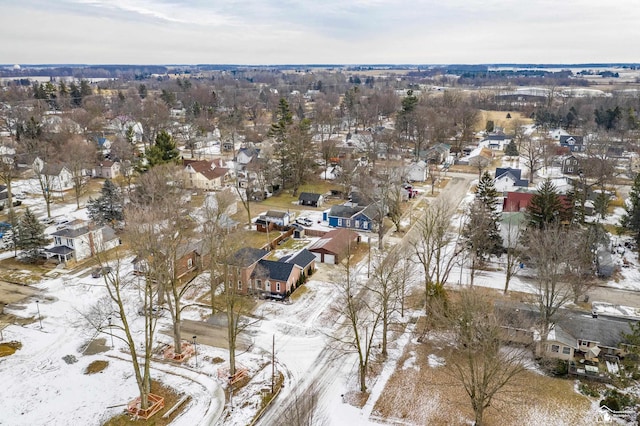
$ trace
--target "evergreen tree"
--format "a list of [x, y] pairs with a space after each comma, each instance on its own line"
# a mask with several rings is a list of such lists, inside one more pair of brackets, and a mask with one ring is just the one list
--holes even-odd
[[499, 201], [499, 195], [495, 187], [495, 184], [493, 179], [486, 170], [481, 177], [477, 186], [476, 191], [476, 199], [480, 201], [484, 205], [492, 212], [492, 214], [496, 212]]
[[554, 184], [548, 179], [546, 179], [532, 198], [527, 208], [526, 215], [529, 224], [540, 229], [544, 228], [550, 224], [557, 223], [562, 219], [564, 212], [563, 206], [560, 197]]
[[25, 258], [29, 261], [33, 261], [37, 259], [39, 253], [46, 244], [47, 242], [44, 233], [44, 227], [28, 207], [25, 211], [18, 224], [17, 246], [24, 252]]
[[637, 244], [640, 245], [640, 174], [637, 174], [630, 192], [629, 198], [625, 206], [626, 213], [622, 218], [621, 225], [625, 228], [633, 232]]
[[123, 202], [122, 197], [118, 188], [111, 180], [107, 179], [102, 188], [100, 197], [96, 199], [90, 199], [87, 203], [88, 214], [91, 220], [100, 225], [109, 224], [113, 224], [124, 220], [123, 207]]
[[272, 123], [270, 130], [269, 128], [268, 136], [274, 138], [274, 157], [278, 163], [279, 173], [283, 188], [291, 173], [291, 167], [287, 148], [290, 134], [290, 129], [293, 125], [293, 117], [288, 103], [285, 98], [281, 98], [276, 113], [276, 122]]
[[519, 154], [516, 143], [513, 140], [506, 146], [505, 151], [505, 155], [508, 156], [513, 157], [517, 157]]
[[161, 130], [156, 137], [155, 144], [148, 148], [145, 155], [148, 163], [148, 169], [157, 165], [178, 161], [179, 153], [176, 144], [171, 135], [166, 132], [167, 131]]

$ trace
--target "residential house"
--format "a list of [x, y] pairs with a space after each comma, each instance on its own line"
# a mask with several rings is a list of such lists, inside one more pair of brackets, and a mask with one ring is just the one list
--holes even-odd
[[113, 229], [107, 226], [93, 226], [87, 221], [78, 219], [69, 223], [66, 228], [57, 231], [51, 234], [54, 241], [53, 247], [46, 250], [47, 258], [55, 257], [60, 262], [66, 262], [72, 259], [79, 261], [93, 256], [97, 253], [103, 252], [115, 247], [120, 244], [120, 240], [116, 235]]
[[323, 221], [328, 222], [330, 227], [347, 228], [365, 231], [371, 231], [374, 227], [374, 222], [377, 218], [379, 214], [374, 204], [371, 204], [367, 207], [347, 205], [337, 205], [333, 206], [328, 210], [323, 212]]
[[93, 177], [99, 178], [114, 179], [120, 175], [120, 166], [121, 166], [119, 161], [103, 160], [97, 164], [93, 170]]
[[299, 205], [309, 206], [316, 207], [321, 207], [324, 201], [324, 198], [322, 194], [313, 193], [305, 192], [301, 192], [299, 196]]
[[529, 181], [521, 178], [521, 169], [505, 168], [496, 168], [494, 181], [495, 189], [499, 192], [505, 193], [516, 190], [519, 188], [528, 188]]
[[560, 146], [563, 147], [569, 148], [571, 152], [585, 152], [584, 138], [583, 136], [567, 135], [560, 135], [559, 140]]
[[508, 213], [518, 212], [522, 212], [526, 210], [534, 194], [531, 192], [523, 192], [515, 191], [513, 192], [507, 192], [507, 194], [503, 201], [503, 206], [502, 211]]
[[237, 274], [237, 288], [240, 294], [258, 294], [265, 297], [284, 299], [302, 282], [301, 276], [310, 274], [315, 268], [315, 256], [305, 249], [293, 255], [277, 260], [269, 260], [265, 258], [269, 255], [269, 251], [250, 248], [244, 248], [235, 253], [236, 264], [239, 268]]
[[317, 241], [310, 246], [308, 250], [314, 254], [316, 261], [323, 263], [338, 264], [353, 251], [354, 247], [361, 239], [356, 232], [346, 229], [337, 229], [328, 232]]
[[282, 230], [288, 226], [291, 222], [291, 216], [289, 212], [270, 210], [260, 216], [255, 222], [257, 226], [257, 230], [261, 232], [266, 232], [269, 230], [275, 229]]
[[297, 253], [293, 255], [283, 257], [279, 260], [282, 262], [292, 263], [296, 265], [301, 269], [301, 273], [307, 276], [313, 273], [315, 269], [316, 256], [313, 253], [306, 249], [302, 249]]
[[427, 163], [434, 164], [441, 164], [447, 161], [451, 154], [451, 145], [443, 143], [438, 143], [432, 147], [427, 150], [425, 154], [425, 159]]
[[46, 180], [48, 188], [52, 191], [62, 192], [73, 188], [73, 176], [70, 170], [65, 166], [61, 164], [49, 163], [45, 163], [39, 158], [37, 156], [33, 163], [33, 168], [39, 176]]
[[571, 135], [565, 130], [560, 128], [556, 129], [554, 129], [550, 131], [549, 132], [549, 136], [553, 138], [554, 140], [558, 140], [559, 141], [562, 136], [567, 136]]
[[241, 148], [238, 152], [236, 156], [236, 162], [240, 170], [244, 170], [248, 164], [258, 157], [260, 153], [260, 149], [252, 147], [245, 148]]
[[[179, 284], [183, 284], [189, 282], [199, 274], [208, 261], [208, 252], [204, 240], [199, 240], [191, 239], [179, 245], [176, 251], [176, 259], [173, 268], [175, 268], [175, 276]], [[149, 259], [136, 256], [133, 260], [133, 274], [145, 276], [149, 273]]]
[[186, 188], [190, 189], [215, 190], [223, 188], [229, 169], [222, 166], [221, 160], [183, 160], [183, 181]]
[[493, 132], [486, 135], [484, 139], [479, 143], [480, 148], [481, 147], [487, 148], [491, 150], [495, 150], [504, 151], [512, 139], [511, 136], [506, 135], [501, 132]]
[[562, 164], [561, 166], [563, 174], [575, 175], [579, 174], [581, 168], [579, 159], [574, 155], [570, 155], [562, 158]]
[[489, 165], [493, 158], [493, 154], [491, 150], [484, 147], [478, 146], [469, 153], [469, 155], [457, 161], [461, 164], [473, 164], [478, 159], [483, 158]]
[[405, 173], [406, 175], [406, 179], [412, 182], [422, 182], [426, 181], [428, 173], [428, 167], [425, 161], [421, 160], [417, 162], [412, 162], [406, 169]]
[[630, 324], [638, 323], [638, 319], [623, 318], [596, 314], [584, 314], [567, 310], [562, 312], [544, 343], [540, 343], [536, 349], [537, 355], [566, 360], [574, 360], [579, 359], [594, 360], [608, 356], [617, 357], [626, 355], [623, 344], [628, 343], [623, 337], [623, 333], [631, 333]]

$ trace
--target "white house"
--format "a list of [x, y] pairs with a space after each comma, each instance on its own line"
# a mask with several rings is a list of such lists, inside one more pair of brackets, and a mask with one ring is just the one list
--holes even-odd
[[406, 176], [407, 180], [414, 182], [422, 182], [426, 181], [427, 177], [428, 168], [426, 162], [421, 160], [421, 161], [411, 163], [406, 170]]
[[103, 160], [96, 165], [93, 171], [93, 176], [100, 178], [112, 179], [120, 175], [120, 162], [116, 161], [107, 160]]
[[43, 182], [47, 182], [47, 185], [50, 190], [62, 192], [73, 188], [73, 176], [70, 170], [65, 166], [61, 164], [44, 163], [39, 157], [36, 157], [32, 163], [32, 167], [38, 178], [43, 178]]
[[65, 262], [72, 259], [81, 260], [94, 256], [97, 253], [103, 252], [115, 247], [119, 244], [119, 240], [113, 229], [107, 226], [96, 227], [92, 227], [88, 221], [78, 219], [69, 223], [67, 227], [51, 234], [54, 240], [54, 246], [46, 251], [48, 258], [55, 257], [61, 262]]

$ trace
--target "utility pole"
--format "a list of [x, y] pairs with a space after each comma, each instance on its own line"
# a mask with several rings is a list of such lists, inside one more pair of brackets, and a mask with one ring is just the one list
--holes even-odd
[[275, 334], [273, 334], [272, 337], [272, 370], [271, 391], [272, 396], [274, 392], [275, 371]]

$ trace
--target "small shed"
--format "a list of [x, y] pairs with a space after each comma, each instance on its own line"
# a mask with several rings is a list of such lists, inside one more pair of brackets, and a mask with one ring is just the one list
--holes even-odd
[[324, 199], [322, 194], [306, 192], [302, 192], [299, 197], [299, 205], [311, 206], [314, 207], [322, 207]]

